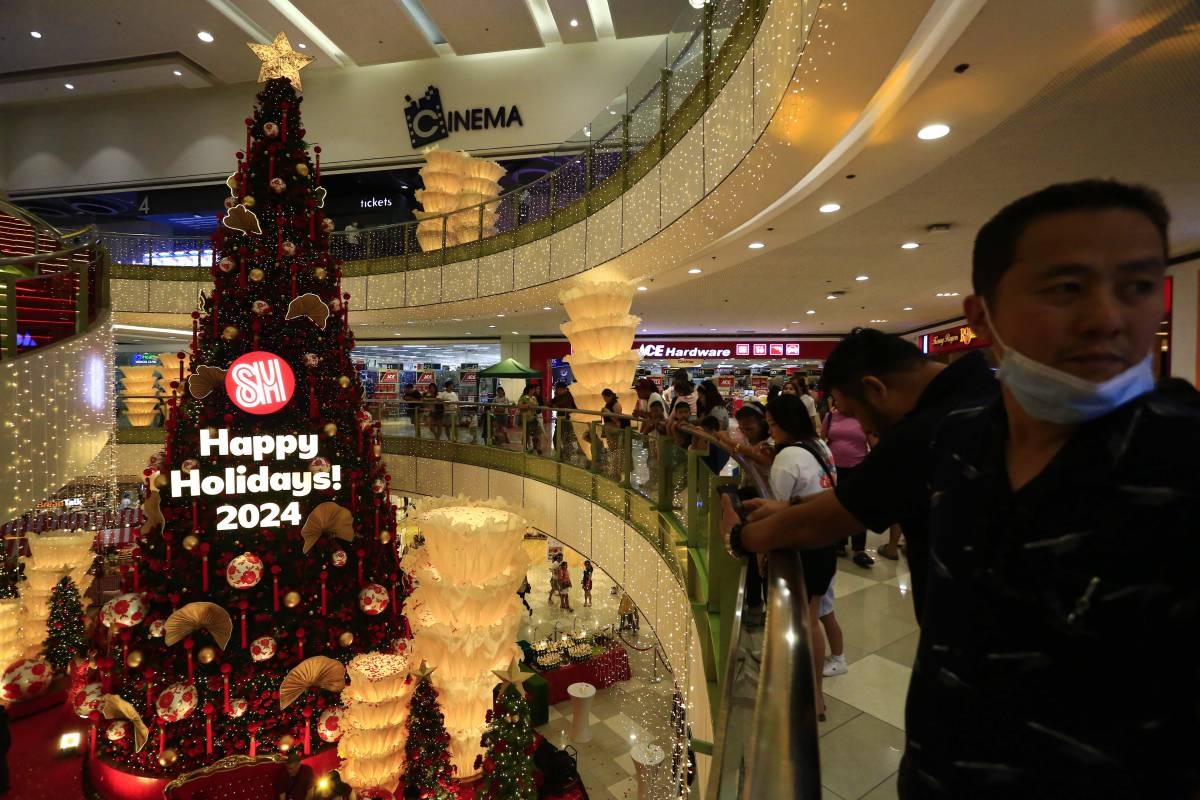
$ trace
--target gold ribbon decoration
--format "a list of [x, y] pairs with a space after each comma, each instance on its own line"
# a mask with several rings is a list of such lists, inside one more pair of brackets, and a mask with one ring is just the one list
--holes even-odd
[[103, 704], [101, 711], [103, 717], [107, 719], [120, 719], [127, 720], [131, 723], [134, 730], [135, 752], [140, 752], [146, 744], [148, 737], [148, 728], [135, 708], [125, 699], [117, 695], [107, 694], [102, 697]]
[[314, 656], [303, 661], [287, 674], [280, 685], [280, 708], [285, 709], [307, 690], [314, 687], [336, 692], [341, 692], [346, 686], [346, 669], [342, 663], [325, 656]]
[[188, 391], [195, 398], [202, 399], [210, 394], [216, 388], [224, 385], [226, 371], [205, 365], [199, 365], [188, 379]]
[[210, 602], [193, 602], [174, 612], [166, 620], [164, 631], [166, 644], [172, 646], [198, 630], [204, 629], [208, 631], [222, 650], [226, 649], [233, 630], [232, 620], [227, 611], [218, 605]]
[[317, 294], [307, 293], [292, 300], [289, 304], [285, 317], [285, 321], [305, 317], [310, 319], [319, 329], [324, 330], [331, 313], [327, 304], [321, 300]]
[[159, 492], [153, 491], [148, 494], [141, 507], [141, 511], [146, 518], [140, 529], [140, 534], [145, 535], [156, 529], [161, 529], [165, 524], [165, 518], [161, 510], [161, 496]]
[[229, 210], [222, 220], [222, 224], [231, 229], [250, 234], [261, 235], [262, 231], [260, 223], [256, 215], [243, 204], [239, 203]]
[[302, 552], [307, 554], [324, 533], [351, 543], [354, 538], [353, 517], [350, 511], [334, 502], [328, 501], [320, 504], [311, 512], [302, 530], [304, 544]]

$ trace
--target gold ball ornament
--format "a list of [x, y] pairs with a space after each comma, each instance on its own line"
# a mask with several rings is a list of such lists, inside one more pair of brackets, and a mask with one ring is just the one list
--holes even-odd
[[216, 652], [214, 648], [210, 646], [206, 646], [199, 649], [197, 656], [198, 661], [202, 664], [211, 664], [216, 658]]
[[340, 387], [344, 388], [348, 388], [350, 385], [350, 377], [343, 375], [338, 378], [338, 383]]
[[295, 167], [296, 173], [301, 176], [307, 176], [309, 173], [309, 167], [304, 163], [298, 163]]
[[509, 714], [506, 718], [507, 722], [511, 724], [516, 724], [519, 720], [519, 715], [515, 714]]
[[299, 593], [295, 591], [290, 591], [284, 595], [284, 603], [287, 608], [296, 608], [301, 602], [301, 597]]
[[337, 434], [337, 428], [336, 424], [332, 423], [328, 423], [322, 429], [324, 434], [331, 437]]
[[168, 767], [174, 764], [178, 758], [178, 752], [173, 748], [166, 748], [159, 757], [158, 762], [162, 767]]
[[239, 329], [233, 325], [224, 327], [222, 334], [223, 339], [231, 341], [237, 338], [239, 334]]
[[341, 634], [338, 640], [340, 645], [344, 647], [348, 647], [352, 645], [354, 641], [354, 634], [348, 631]]
[[327, 270], [323, 267], [316, 267], [313, 273], [315, 278], [320, 279], [324, 279], [327, 275]]
[[257, 282], [261, 282], [265, 277], [265, 273], [262, 269], [254, 268], [249, 271], [249, 276], [250, 280]]
[[380, 539], [381, 543], [386, 544], [391, 541], [391, 534], [389, 530], [383, 530], [380, 534]]
[[155, 477], [155, 486], [160, 489], [168, 487], [170, 482], [169, 477], [166, 475], [161, 473]]
[[281, 736], [278, 743], [279, 751], [285, 753], [291, 750], [295, 743], [295, 740], [293, 736], [284, 734], [286, 735]]
[[256, 202], [254, 196], [247, 195], [242, 198], [242, 204], [247, 208], [253, 208]]
[[198, 537], [190, 534], [183, 538], [182, 545], [186, 551], [192, 551], [200, 543]]
[[126, 665], [130, 668], [138, 668], [143, 662], [144, 656], [141, 650], [131, 650], [126, 656]]

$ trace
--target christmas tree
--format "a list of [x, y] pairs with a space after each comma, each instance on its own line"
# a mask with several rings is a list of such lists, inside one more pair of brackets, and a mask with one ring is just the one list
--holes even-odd
[[106, 605], [106, 622], [117, 635], [98, 662], [106, 690], [120, 694], [151, 727], [152, 746], [138, 752], [114, 729], [101, 739], [101, 757], [141, 773], [177, 775], [234, 754], [267, 754], [295, 748], [305, 755], [323, 745], [311, 730], [344, 682], [344, 665], [358, 653], [391, 650], [404, 624], [395, 603], [398, 572], [394, 520], [376, 425], [362, 405], [363, 390], [348, 354], [354, 345], [339, 265], [328, 254], [333, 221], [323, 214], [319, 146], [311, 162], [302, 125], [299, 68], [312, 58], [293, 52], [282, 33], [272, 45], [250, 45], [263, 61], [264, 86], [246, 126], [248, 144], [228, 182], [231, 192], [214, 244], [213, 285], [195, 314], [189, 376], [171, 384], [166, 447], [147, 472], [146, 520], [126, 594]]
[[23, 579], [23, 565], [17, 556], [10, 556], [6, 553], [0, 553], [0, 599], [10, 599], [19, 597], [18, 583]]
[[50, 600], [50, 612], [47, 624], [47, 636], [44, 647], [44, 656], [57, 675], [65, 673], [73, 660], [84, 655], [87, 649], [81, 598], [75, 583], [68, 577], [63, 577], [53, 589]]
[[531, 723], [529, 706], [520, 685], [534, 673], [522, 673], [515, 660], [506, 672], [495, 672], [503, 681], [492, 709], [489, 713], [489, 726], [483, 736], [482, 743], [486, 750], [481, 759], [483, 773], [482, 790], [478, 796], [490, 800], [534, 800], [537, 796], [533, 775], [534, 766], [532, 759], [535, 747], [535, 738]]
[[418, 797], [446, 800], [454, 796], [450, 747], [451, 738], [446, 728], [443, 714], [438, 703], [438, 694], [429, 677], [433, 671], [423, 661], [420, 670], [414, 673], [419, 679], [411, 700], [406, 747], [405, 790], [416, 789]]

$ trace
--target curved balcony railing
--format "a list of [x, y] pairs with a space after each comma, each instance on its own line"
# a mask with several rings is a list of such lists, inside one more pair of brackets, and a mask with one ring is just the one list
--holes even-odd
[[[380, 426], [386, 453], [444, 460], [519, 474], [570, 491], [620, 516], [656, 549], [691, 602], [701, 643], [715, 721], [713, 741], [690, 741], [696, 752], [712, 755], [707, 797], [752, 800], [787, 797], [815, 800], [821, 796], [814, 681], [803, 576], [796, 552], [780, 551], [770, 555], [765, 628], [760, 632], [742, 625], [746, 567], [727, 554], [719, 526], [718, 488], [734, 480], [713, 473], [704, 458], [720, 448], [744, 470], [761, 496], [772, 496], [763, 475], [702, 430], [687, 426], [693, 445], [683, 449], [669, 436], [637, 431], [641, 419], [597, 411], [489, 403], [386, 400], [366, 403]], [[121, 443], [161, 443], [161, 427], [119, 429]], [[679, 663], [663, 665], [679, 681]]]
[[69, 232], [61, 232], [41, 219], [0, 199], [0, 359], [11, 358], [82, 332], [95, 322], [108, 297], [107, 255], [99, 245], [98, 231], [93, 225]]
[[[628, 88], [555, 151], [567, 162], [535, 181], [502, 194], [499, 198], [453, 211], [438, 218], [443, 242], [465, 242], [424, 251], [419, 243], [416, 221], [333, 234], [330, 251], [344, 262], [343, 276], [356, 277], [422, 270], [497, 255], [562, 232], [608, 206], [650, 174], [703, 117], [752, 48], [770, 5], [782, 0], [710, 0], [701, 11], [692, 11], [681, 18], [680, 32], [668, 34]], [[211, 244], [205, 237], [169, 238], [139, 234], [105, 233], [104, 240], [120, 268], [115, 277], [145, 279], [152, 274], [176, 280], [191, 280], [186, 270], [146, 272], [135, 267], [209, 267], [213, 261]], [[819, 0], [791, 0], [801, 31], [793, 35], [803, 44], [817, 12]], [[752, 117], [763, 112], [752, 98], [750, 108], [731, 109], [731, 113]], [[571, 270], [581, 271], [591, 259], [582, 251]], [[487, 280], [474, 294], [487, 294]], [[422, 230], [427, 231], [432, 220], [424, 220]], [[619, 253], [623, 236], [617, 232]]]

